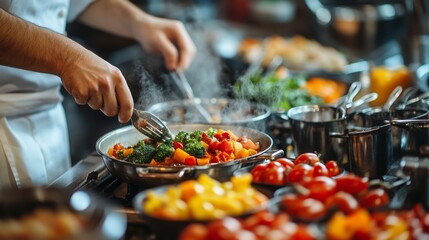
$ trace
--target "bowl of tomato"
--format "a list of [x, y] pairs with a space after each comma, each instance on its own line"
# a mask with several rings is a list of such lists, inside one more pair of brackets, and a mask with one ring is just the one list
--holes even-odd
[[283, 157], [277, 158], [273, 160], [267, 160], [261, 163], [251, 166], [244, 167], [235, 171], [234, 174], [238, 175], [247, 173], [251, 173], [253, 178], [252, 183], [258, 190], [271, 197], [276, 190], [287, 185], [298, 183], [305, 180], [319, 176], [325, 176], [334, 178], [339, 176], [345, 172], [334, 160], [324, 161], [320, 159], [318, 155], [314, 153], [302, 153], [295, 159]]

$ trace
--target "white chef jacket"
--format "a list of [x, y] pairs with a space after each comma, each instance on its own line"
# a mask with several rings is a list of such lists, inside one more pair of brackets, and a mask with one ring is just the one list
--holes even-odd
[[[48, 184], [70, 168], [71, 163], [68, 133], [65, 115], [61, 102], [63, 98], [60, 93], [60, 78], [53, 75], [23, 70], [4, 66], [0, 66], [0, 187], [22, 187], [32, 185], [43, 185]], [[64, 35], [67, 21], [73, 20], [94, 0], [0, 0], [0, 8], [39, 26], [47, 28]]]

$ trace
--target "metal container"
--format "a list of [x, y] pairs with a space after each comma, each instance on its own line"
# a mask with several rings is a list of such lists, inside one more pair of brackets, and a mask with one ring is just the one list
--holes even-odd
[[177, 183], [186, 180], [195, 178], [204, 173], [217, 180], [222, 181], [228, 180], [233, 174], [233, 172], [244, 165], [271, 157], [263, 155], [268, 154], [273, 144], [273, 140], [265, 133], [252, 129], [239, 126], [223, 125], [185, 124], [168, 125], [174, 135], [180, 131], [185, 131], [190, 132], [196, 130], [206, 130], [211, 127], [218, 128], [231, 131], [238, 136], [246, 136], [254, 142], [259, 142], [260, 148], [257, 154], [250, 157], [238, 159], [229, 162], [205, 165], [203, 166], [152, 166], [148, 164], [136, 164], [125, 161], [112, 158], [107, 155], [107, 151], [118, 142], [125, 146], [130, 146], [135, 144], [140, 140], [147, 138], [139, 132], [132, 126], [123, 127], [110, 132], [100, 137], [96, 144], [96, 150], [102, 157], [107, 168], [112, 175], [124, 181], [138, 185], [145, 186], [156, 186]]
[[392, 163], [393, 157], [392, 137], [391, 124], [383, 124], [385, 125], [375, 127], [349, 128], [346, 134], [339, 134], [335, 136], [337, 137], [347, 138], [348, 162], [348, 170], [353, 173], [373, 179], [377, 178], [381, 180], [388, 171]]
[[[126, 215], [114, 210], [118, 207], [95, 194], [85, 190], [71, 191], [67, 190], [61, 187], [48, 187], [36, 186], [34, 187], [27, 187], [20, 189], [10, 189], [6, 188], [0, 189], [0, 220], [13, 220], [17, 223], [14, 225], [15, 231], [24, 228], [26, 232], [26, 238], [35, 239], [42, 239], [40, 234], [46, 235], [46, 231], [58, 233], [66, 233], [67, 229], [60, 229], [65, 224], [68, 224], [66, 228], [70, 228], [71, 236], [60, 236], [65, 239], [96, 239], [105, 240], [121, 239], [125, 233], [127, 225], [127, 220]], [[24, 218], [31, 219], [30, 214], [34, 216], [35, 211], [46, 211], [53, 214], [45, 214], [43, 219], [51, 218], [50, 221], [58, 223], [47, 226], [37, 225], [35, 226], [28, 223], [32, 221], [25, 221]], [[69, 218], [73, 215], [65, 215], [66, 212], [76, 214], [80, 217], [78, 221], [83, 221], [87, 224], [80, 231]], [[6, 232], [1, 232], [0, 238], [4, 239]], [[10, 237], [5, 238], [10, 240]]]
[[[266, 122], [271, 114], [271, 110], [265, 105], [242, 100], [237, 100], [222, 98], [213, 98], [207, 99], [195, 98], [192, 100], [188, 99], [164, 102], [152, 105], [148, 110], [158, 116], [162, 120], [170, 124], [183, 124], [196, 123], [207, 124], [205, 120], [198, 111], [195, 106], [195, 104], [201, 105], [211, 115], [213, 122], [208, 123], [213, 125], [217, 124], [234, 125], [242, 126], [256, 129], [260, 131], [266, 131]], [[196, 101], [193, 103], [190, 101]]]
[[297, 157], [300, 153], [311, 152], [316, 152], [320, 154], [320, 158], [326, 160], [334, 160], [342, 164], [344, 160], [345, 148], [343, 139], [337, 138], [333, 138], [330, 136], [332, 132], [343, 132], [347, 124], [346, 113], [344, 108], [339, 108], [330, 106], [314, 105], [306, 105], [292, 108], [288, 110], [286, 118], [289, 120], [291, 126], [294, 145], [294, 152]]
[[[414, 109], [410, 108], [402, 109], [395, 109], [388, 111], [386, 111], [381, 108], [370, 108], [362, 110], [361, 114], [361, 118], [363, 121], [363, 125], [368, 127], [381, 126], [394, 120], [422, 119], [428, 119], [429, 113], [426, 109]], [[397, 160], [404, 156], [405, 154], [409, 154], [411, 150], [411, 152], [417, 152], [417, 149], [413, 150], [417, 140], [418, 141], [423, 138], [416, 136], [417, 132], [413, 129], [407, 129], [403, 127], [398, 127], [399, 125], [394, 125], [392, 128], [392, 139], [393, 155], [393, 159]]]
[[429, 145], [429, 119], [419, 119], [397, 120], [392, 120], [391, 123], [394, 126], [403, 129], [405, 133], [404, 137], [407, 141], [401, 142], [401, 150], [402, 156], [420, 156], [421, 152], [423, 148], [427, 148]]

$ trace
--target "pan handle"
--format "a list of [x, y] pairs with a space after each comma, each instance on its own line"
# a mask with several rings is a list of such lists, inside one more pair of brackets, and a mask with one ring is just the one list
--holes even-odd
[[137, 167], [136, 169], [136, 173], [137, 173], [139, 177], [150, 178], [168, 179], [169, 180], [180, 179], [183, 177], [187, 174], [193, 171], [191, 168], [182, 168], [177, 171], [172, 171], [152, 172], [150, 168]]
[[262, 154], [252, 158], [247, 158], [240, 160], [240, 163], [246, 165], [248, 165], [265, 160], [273, 160], [277, 158], [285, 156], [284, 155], [284, 150], [272, 149], [273, 150], [269, 150]]

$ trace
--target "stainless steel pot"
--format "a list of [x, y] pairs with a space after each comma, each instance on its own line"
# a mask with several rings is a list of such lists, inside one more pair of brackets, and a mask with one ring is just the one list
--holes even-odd
[[[424, 109], [414, 109], [410, 108], [402, 109], [395, 109], [388, 111], [386, 111], [381, 108], [370, 108], [362, 110], [359, 118], [363, 121], [362, 125], [364, 126], [371, 127], [382, 126], [394, 120], [424, 119], [428, 119], [429, 115], [428, 111]], [[395, 124], [392, 128], [392, 136], [393, 158], [396, 160], [411, 152], [417, 153], [419, 149], [415, 149], [415, 145], [421, 145], [417, 142], [424, 142], [422, 136], [418, 136], [418, 132], [412, 128], [408, 129], [400, 126], [406, 126], [403, 124]]]
[[254, 142], [259, 142], [260, 146], [260, 150], [257, 154], [250, 157], [238, 159], [230, 162], [205, 165], [206, 166], [151, 166], [147, 164], [136, 164], [125, 161], [112, 158], [107, 155], [108, 149], [118, 143], [128, 146], [134, 145], [140, 140], [147, 138], [139, 132], [132, 126], [123, 127], [108, 133], [99, 138], [96, 144], [96, 150], [102, 157], [107, 168], [112, 175], [124, 181], [138, 185], [150, 186], [154, 186], [177, 183], [189, 179], [194, 179], [204, 173], [215, 179], [222, 181], [229, 180], [235, 170], [247, 164], [260, 161], [267, 158], [273, 158], [282, 153], [278, 151], [273, 153], [267, 152], [272, 148], [273, 142], [272, 138], [262, 132], [252, 129], [239, 126], [225, 125], [186, 124], [168, 125], [174, 135], [180, 131], [185, 131], [190, 132], [196, 130], [206, 130], [211, 127], [226, 130], [230, 130], [238, 136], [246, 136]]
[[213, 120], [214, 121], [208, 124], [221, 124], [242, 126], [256, 129], [264, 132], [266, 128], [266, 120], [271, 116], [271, 110], [265, 105], [242, 100], [238, 100], [223, 98], [212, 98], [208, 99], [198, 98], [191, 99], [193, 100], [188, 99], [164, 102], [152, 105], [148, 110], [158, 116], [162, 120], [170, 124], [184, 124], [207, 123], [206, 119], [203, 118], [195, 106], [197, 104], [207, 110]]
[[387, 123], [381, 126], [372, 127], [348, 128], [347, 133], [343, 134], [339, 133], [340, 134], [333, 133], [331, 137], [347, 138], [348, 163], [347, 167], [350, 172], [373, 179], [377, 178], [380, 179], [387, 173], [392, 163], [393, 158], [392, 137], [391, 125]]
[[302, 153], [311, 152], [316, 152], [320, 154], [322, 159], [327, 160], [333, 160], [337, 161], [341, 164], [343, 163], [345, 146], [343, 140], [338, 138], [332, 138], [330, 135], [331, 132], [343, 132], [346, 127], [347, 122], [345, 108], [319, 105], [307, 105], [291, 108], [287, 113], [287, 118], [289, 121], [291, 126], [294, 145], [294, 151], [296, 156]]

